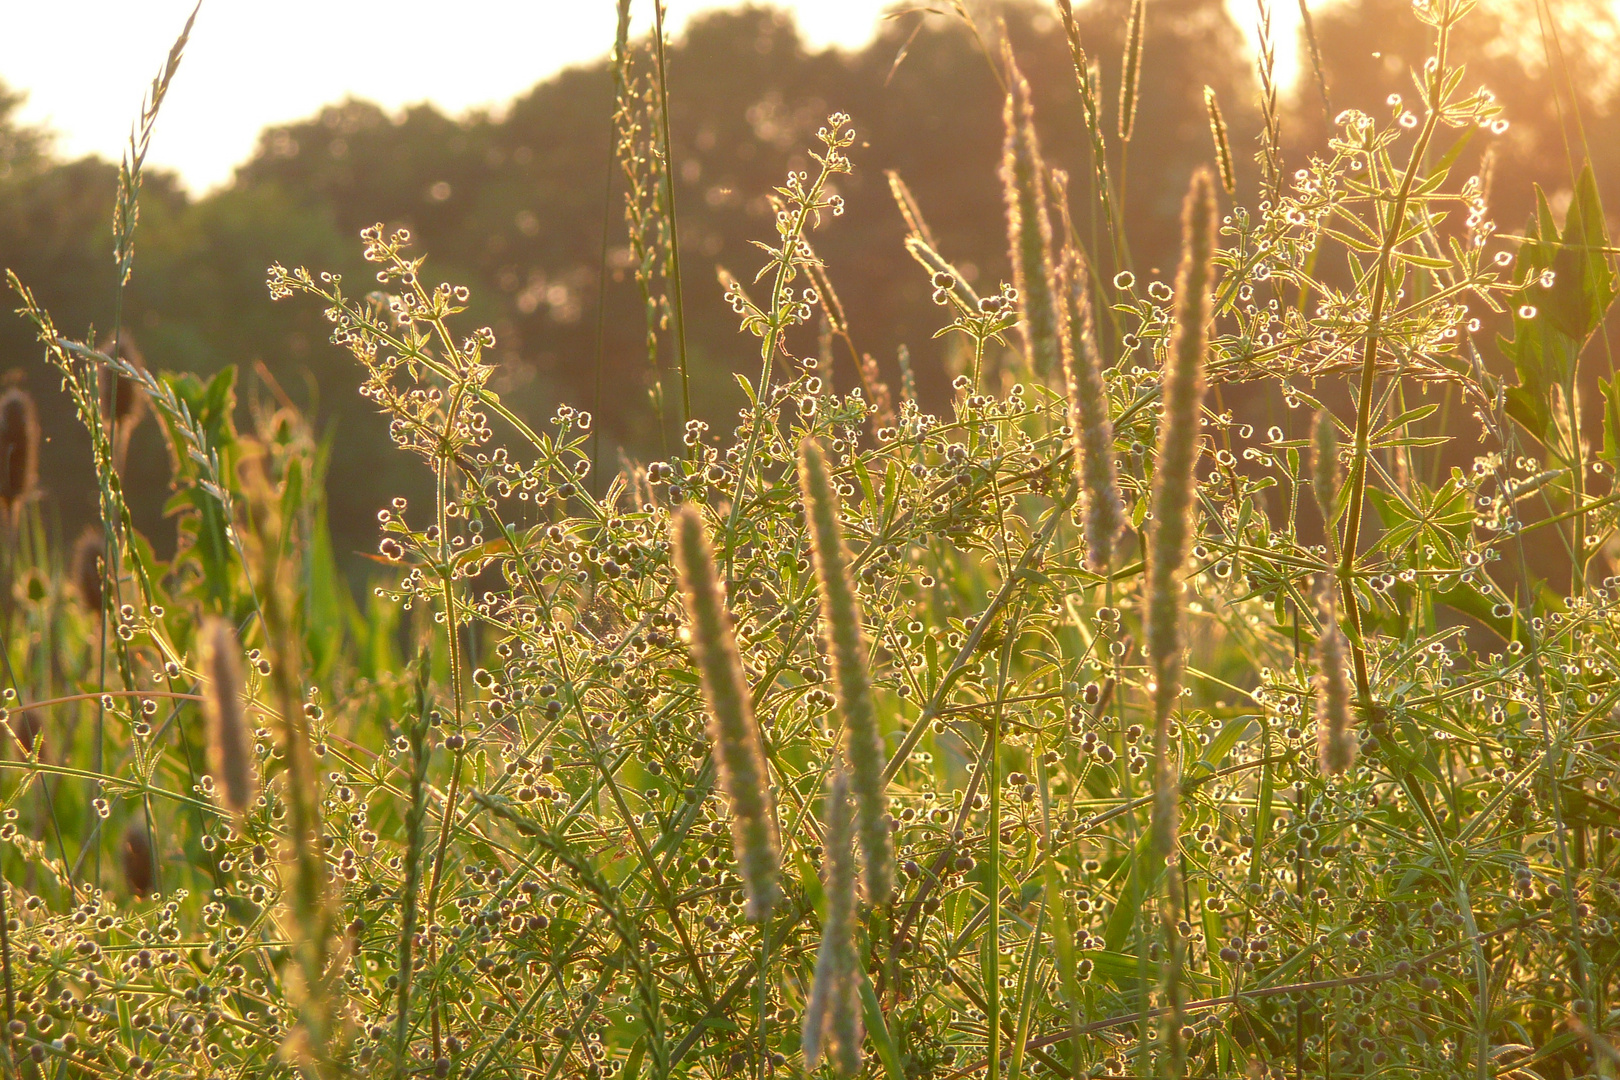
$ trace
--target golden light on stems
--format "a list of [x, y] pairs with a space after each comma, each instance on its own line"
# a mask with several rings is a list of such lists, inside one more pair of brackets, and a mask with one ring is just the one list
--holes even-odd
[[893, 860], [883, 772], [886, 763], [868, 668], [868, 649], [862, 629], [862, 612], [850, 569], [850, 559], [838, 520], [839, 506], [825, 457], [818, 443], [808, 438], [801, 444], [799, 473], [818, 578], [827, 651], [831, 658], [843, 726], [844, 751], [852, 774], [864, 860], [868, 899], [875, 904], [886, 903], [893, 886]]
[[1146, 646], [1153, 679], [1152, 701], [1155, 724], [1155, 792], [1152, 818], [1154, 843], [1162, 856], [1171, 852], [1174, 837], [1176, 785], [1169, 745], [1169, 721], [1181, 691], [1184, 643], [1182, 573], [1194, 526], [1194, 471], [1199, 451], [1205, 363], [1212, 306], [1210, 297], [1216, 221], [1212, 179], [1206, 167], [1195, 171], [1183, 208], [1183, 250], [1175, 291], [1175, 320], [1163, 377], [1163, 411], [1153, 477], [1152, 516], [1147, 564], [1145, 630]]
[[1118, 131], [1121, 139], [1127, 143], [1131, 139], [1139, 96], [1145, 22], [1145, 0], [1133, 0], [1128, 19], [1125, 50], [1123, 58]]
[[198, 634], [199, 664], [203, 680], [204, 709], [209, 723], [211, 766], [222, 803], [238, 815], [243, 814], [256, 796], [257, 788], [252, 736], [245, 717], [240, 645], [230, 624], [218, 617], [209, 617], [204, 622]]
[[841, 1076], [854, 1076], [860, 1071], [862, 1034], [859, 1007], [860, 964], [855, 941], [855, 870], [853, 852], [853, 819], [847, 774], [841, 770], [834, 776], [826, 801], [823, 870], [826, 909], [810, 998], [806, 1004], [802, 1033], [802, 1045], [807, 1067], [814, 1070], [824, 1054]]
[[681, 508], [673, 520], [674, 554], [690, 624], [690, 646], [708, 708], [708, 732], [720, 782], [731, 804], [733, 845], [747, 895], [747, 918], [757, 921], [766, 917], [777, 898], [779, 853], [777, 830], [762, 741], [725, 606], [724, 590], [716, 574], [711, 546], [699, 510], [689, 505]]
[[1229, 195], [1235, 194], [1236, 186], [1234, 168], [1227, 127], [1219, 107], [1215, 91], [1212, 87], [1206, 85], [1204, 89], [1204, 98], [1216, 154], [1216, 160], [1223, 190]]
[[1114, 435], [1092, 318], [1086, 260], [1078, 250], [1066, 247], [1055, 278], [1060, 295], [1065, 328], [1062, 340], [1068, 402], [1068, 417], [1077, 478], [1081, 484], [1088, 567], [1096, 573], [1107, 573], [1112, 557], [1114, 542], [1124, 527], [1125, 515], [1118, 484], [1114, 452]]
[[1004, 109], [1005, 136], [1001, 177], [1006, 208], [1009, 250], [1022, 317], [1019, 324], [1029, 362], [1036, 376], [1048, 376], [1058, 369], [1060, 358], [1057, 319], [1051, 285], [1051, 226], [1043, 191], [1045, 166], [1042, 160], [1034, 120], [1031, 91], [1014, 58], [1010, 45], [1004, 46], [1004, 62], [1010, 87]]

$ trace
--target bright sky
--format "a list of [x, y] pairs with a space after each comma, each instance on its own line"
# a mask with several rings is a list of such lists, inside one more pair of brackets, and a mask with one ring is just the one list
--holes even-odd
[[[262, 127], [304, 118], [350, 94], [392, 109], [427, 99], [453, 115], [474, 106], [499, 106], [561, 68], [605, 54], [614, 33], [615, 0], [206, 0], [154, 136], [148, 164], [174, 169], [195, 193], [229, 181], [232, 169], [251, 155]], [[58, 151], [69, 158], [94, 152], [115, 161], [121, 154], [144, 93], [195, 0], [3, 0], [5, 26], [0, 35], [0, 80], [29, 95], [21, 116], [56, 132]], [[869, 40], [889, 0], [774, 0], [793, 12], [811, 45], [858, 47]], [[677, 34], [695, 11], [728, 5], [722, 0], [669, 0], [669, 29]], [[651, 0], [633, 0], [634, 34], [644, 32], [651, 17]], [[1292, 40], [1291, 4], [1278, 4], [1278, 41]]]

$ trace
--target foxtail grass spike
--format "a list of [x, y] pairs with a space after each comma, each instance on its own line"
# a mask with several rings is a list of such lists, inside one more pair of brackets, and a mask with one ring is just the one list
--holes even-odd
[[1145, 24], [1145, 0], [1133, 0], [1128, 19], [1125, 50], [1123, 58], [1118, 131], [1121, 140], [1128, 143], [1132, 136], [1139, 95]]
[[892, 888], [893, 860], [883, 772], [886, 763], [869, 675], [861, 609], [849, 568], [850, 560], [838, 522], [839, 508], [825, 456], [817, 442], [808, 438], [801, 444], [800, 477], [819, 583], [827, 650], [831, 657], [843, 721], [845, 753], [852, 773], [865, 866], [866, 893], [873, 904], [886, 903]]
[[1324, 410], [1317, 412], [1313, 428], [1313, 446], [1312, 479], [1313, 493], [1322, 516], [1325, 531], [1331, 543], [1339, 484], [1339, 472], [1337, 430], [1332, 415]]
[[212, 617], [204, 622], [199, 634], [200, 656], [206, 712], [209, 720], [213, 770], [220, 786], [223, 803], [238, 815], [243, 814], [256, 795], [257, 781], [254, 767], [252, 738], [245, 718], [240, 647], [232, 627], [222, 618]]
[[1354, 762], [1358, 747], [1351, 721], [1351, 685], [1347, 664], [1348, 642], [1339, 627], [1332, 588], [1321, 589], [1321, 634], [1317, 643], [1316, 710], [1319, 763], [1324, 775], [1335, 776], [1344, 773]]
[[87, 526], [74, 545], [71, 566], [71, 580], [80, 602], [87, 612], [99, 612], [103, 604], [103, 589], [105, 550], [105, 538], [101, 529], [94, 526]]
[[121, 841], [120, 852], [125, 882], [131, 894], [137, 897], [143, 897], [152, 892], [155, 885], [155, 871], [150, 833], [144, 823], [134, 822], [128, 826]]
[[1163, 410], [1153, 480], [1152, 507], [1153, 520], [1147, 562], [1145, 633], [1148, 657], [1152, 668], [1155, 727], [1155, 793], [1153, 811], [1153, 839], [1161, 855], [1171, 852], [1175, 829], [1176, 778], [1171, 773], [1169, 722], [1181, 689], [1184, 645], [1182, 571], [1194, 525], [1195, 467], [1199, 450], [1205, 362], [1212, 306], [1211, 297], [1215, 227], [1213, 181], [1206, 167], [1194, 173], [1183, 207], [1183, 251], [1176, 286], [1175, 320], [1163, 377]]
[[14, 522], [23, 505], [37, 494], [40, 431], [34, 401], [26, 391], [20, 388], [13, 388], [0, 397], [0, 506], [9, 521]]
[[1020, 326], [1027, 356], [1036, 376], [1050, 377], [1061, 364], [1057, 317], [1052, 293], [1051, 224], [1044, 195], [1045, 171], [1036, 131], [1030, 87], [1017, 65], [1009, 43], [1004, 46], [1004, 61], [1010, 89], [1004, 107], [1005, 137], [1001, 177], [1006, 205], [1009, 249], [1022, 315]]
[[731, 803], [733, 844], [748, 898], [747, 917], [758, 922], [767, 915], [777, 899], [779, 852], [777, 830], [761, 736], [752, 711], [751, 699], [727, 616], [723, 589], [715, 570], [712, 551], [699, 510], [689, 505], [682, 508], [674, 520], [676, 561], [691, 627], [691, 651], [699, 673], [709, 713], [708, 730], [721, 783]]
[[848, 774], [841, 770], [834, 777], [827, 797], [823, 863], [826, 915], [816, 959], [814, 979], [803, 1022], [802, 1043], [807, 1067], [814, 1070], [824, 1054], [841, 1076], [854, 1076], [860, 1071], [862, 1034], [859, 1006], [860, 967], [855, 941], [855, 874]]
[[1216, 94], [1213, 88], [1206, 85], [1204, 89], [1204, 97], [1213, 140], [1222, 188], [1229, 196], [1235, 194], [1236, 186], [1233, 159], [1229, 141], [1228, 130], [1218, 104]]
[[1061, 295], [1067, 330], [1062, 340], [1069, 404], [1068, 413], [1076, 471], [1082, 490], [1088, 566], [1097, 573], [1106, 573], [1111, 563], [1114, 543], [1124, 526], [1125, 515], [1118, 484], [1114, 452], [1114, 438], [1105, 383], [1093, 327], [1086, 262], [1077, 249], [1066, 247], [1056, 278]]
[[1302, 25], [1307, 43], [1319, 94], [1324, 111], [1324, 116], [1331, 119], [1335, 115], [1331, 105], [1319, 44], [1315, 29], [1314, 22], [1307, 0], [1298, 0]]

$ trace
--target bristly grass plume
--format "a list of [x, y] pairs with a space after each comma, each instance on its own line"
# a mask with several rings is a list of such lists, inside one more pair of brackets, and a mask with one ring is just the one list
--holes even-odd
[[683, 507], [674, 520], [674, 552], [690, 625], [690, 650], [700, 676], [709, 715], [709, 737], [722, 785], [730, 800], [734, 849], [748, 894], [748, 918], [762, 921], [777, 901], [779, 849], [775, 813], [759, 730], [726, 609], [724, 590], [716, 574], [713, 555], [700, 512], [694, 507]]

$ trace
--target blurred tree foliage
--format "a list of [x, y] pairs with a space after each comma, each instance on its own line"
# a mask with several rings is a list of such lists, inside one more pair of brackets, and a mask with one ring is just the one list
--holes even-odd
[[[383, 422], [356, 393], [357, 371], [327, 340], [319, 313], [269, 305], [263, 278], [270, 262], [344, 267], [351, 292], [369, 287], [354, 237], [374, 221], [413, 229], [429, 279], [474, 283], [474, 311], [498, 333], [498, 390], [523, 413], [539, 418], [561, 400], [594, 410], [602, 427], [602, 469], [612, 470], [619, 454], [658, 458], [676, 433], [657, 430], [640, 302], [627, 261], [620, 190], [608, 196], [611, 78], [606, 60], [555, 74], [503, 112], [451, 118], [426, 105], [393, 116], [366, 101], [343, 101], [304, 122], [268, 130], [229, 188], [192, 199], [170, 178], [149, 174], [125, 326], [151, 366], [206, 372], [232, 362], [260, 370], [259, 393], [284, 396], [312, 410], [322, 431], [341, 433], [330, 467], [332, 529], [340, 555], [373, 548], [376, 509], [387, 496], [423, 492], [426, 478], [389, 447]], [[850, 112], [859, 133], [845, 216], [817, 242], [850, 318], [854, 339], [894, 381], [897, 346], [909, 345], [923, 399], [941, 402], [948, 385], [926, 278], [908, 258], [883, 170], [896, 169], [912, 187], [945, 254], [985, 282], [1008, 276], [1005, 234], [983, 226], [997, 217], [1002, 102], [993, 65], [956, 16], [915, 11], [890, 21], [863, 51], [808, 51], [787, 15], [751, 8], [702, 16], [669, 51], [673, 146], [695, 411], [719, 430], [741, 399], [730, 373], [753, 368], [756, 344], [739, 337], [714, 272], [718, 263], [745, 277], [760, 260], [748, 239], [762, 234], [767, 192], [802, 161], [802, 146], [832, 108]], [[1252, 191], [1259, 90], [1243, 35], [1220, 0], [1154, 0], [1147, 10], [1148, 66], [1131, 143], [1123, 156], [1114, 131], [1127, 0], [1092, 0], [1076, 10], [1087, 52], [1100, 64], [1113, 176], [1121, 178], [1137, 274], [1169, 273], [1177, 231], [1176, 211], [1192, 165], [1212, 156], [1202, 88], [1214, 87], [1231, 129], [1242, 191]], [[1541, 33], [1536, 0], [1507, 0], [1469, 23], [1471, 73], [1499, 94], [1514, 125], [1496, 145], [1497, 220], [1511, 233], [1524, 216], [1532, 178], [1555, 193], [1570, 188], [1568, 160], [1592, 154], [1600, 178], [1620, 177], [1615, 127], [1614, 12], [1597, 0], [1567, 0], [1557, 10], [1563, 38]], [[14, 121], [18, 96], [0, 91], [0, 263], [14, 268], [71, 333], [110, 326], [113, 286], [109, 224], [116, 167], [101, 160], [56, 161], [45, 136]], [[1089, 233], [1091, 168], [1067, 46], [1049, 4], [976, 9], [981, 40], [994, 50], [1002, 22], [1033, 88], [1047, 159], [1069, 170], [1077, 228]], [[1414, 19], [1395, 17], [1406, 0], [1344, 0], [1315, 13], [1332, 109], [1384, 110], [1388, 93], [1414, 94], [1406, 57], [1423, 55]], [[34, 389], [48, 436], [43, 472], [67, 536], [96, 511], [87, 451], [21, 320], [0, 319], [0, 370]], [[161, 543], [166, 464], [156, 431], [138, 431], [127, 474], [138, 521]], [[1282, 127], [1297, 166], [1327, 135], [1327, 119], [1308, 57], [1299, 86], [1284, 92]], [[600, 255], [608, 228], [601, 401], [595, 401]], [[847, 354], [832, 369], [841, 386], [855, 381]]]

